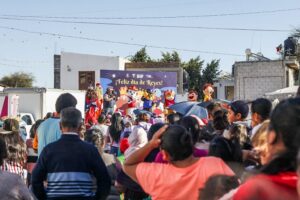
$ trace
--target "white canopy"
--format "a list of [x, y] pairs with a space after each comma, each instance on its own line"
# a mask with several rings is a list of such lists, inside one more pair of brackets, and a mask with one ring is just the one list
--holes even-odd
[[289, 87], [277, 90], [273, 92], [267, 93], [264, 95], [268, 96], [282, 94], [296, 94], [298, 89], [298, 86], [292, 86], [290, 87]]

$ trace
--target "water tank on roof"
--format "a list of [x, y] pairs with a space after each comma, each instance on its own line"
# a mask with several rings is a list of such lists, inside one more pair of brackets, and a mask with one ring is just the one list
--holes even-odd
[[296, 55], [297, 41], [296, 39], [292, 37], [288, 37], [284, 42], [284, 56], [292, 56]]

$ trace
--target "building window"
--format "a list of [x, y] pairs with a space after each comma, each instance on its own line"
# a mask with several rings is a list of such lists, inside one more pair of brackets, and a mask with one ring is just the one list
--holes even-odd
[[95, 85], [95, 71], [80, 71], [79, 74], [79, 90], [86, 90], [90, 87], [94, 87]]
[[234, 86], [225, 86], [225, 99], [228, 100], [232, 101], [234, 98]]

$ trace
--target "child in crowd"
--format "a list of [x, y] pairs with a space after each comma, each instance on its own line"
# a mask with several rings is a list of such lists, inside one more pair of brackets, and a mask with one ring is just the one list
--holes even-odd
[[27, 185], [29, 186], [31, 183], [31, 177], [32, 171], [36, 163], [38, 158], [37, 151], [34, 150], [33, 145], [33, 140], [37, 132], [36, 132], [39, 126], [44, 120], [37, 120], [32, 126], [30, 130], [30, 138], [26, 140], [27, 154], [27, 173], [28, 171], [27, 178]]
[[247, 131], [247, 140], [243, 145], [243, 149], [246, 150], [251, 150], [252, 148], [251, 144], [250, 143], [250, 125], [247, 121], [246, 118], [248, 117], [249, 111], [249, 107], [247, 103], [244, 101], [238, 100], [229, 104], [228, 116], [228, 120], [230, 124], [234, 124], [233, 123], [242, 125], [246, 127]]
[[[188, 116], [184, 117], [177, 123], [186, 129], [191, 136], [192, 137], [192, 141], [194, 146], [193, 151], [193, 156], [198, 157], [196, 158], [207, 156], [208, 153], [207, 150], [205, 150], [197, 148], [196, 147], [197, 142], [199, 142], [200, 128], [200, 126], [196, 118], [191, 116]], [[167, 161], [163, 159], [163, 155], [161, 151], [160, 153], [158, 153], [155, 159], [155, 162], [158, 163], [167, 163]]]
[[239, 181], [237, 177], [236, 176], [220, 175], [214, 175], [209, 178], [205, 184], [204, 188], [200, 190], [199, 200], [218, 200], [226, 194], [232, 190], [233, 190], [239, 186]]
[[110, 154], [104, 152], [105, 142], [105, 135], [99, 129], [96, 128], [87, 130], [84, 136], [84, 140], [96, 146], [98, 150], [100, 155], [106, 166], [111, 179], [112, 185], [111, 189], [110, 194], [107, 199], [119, 199], [119, 191], [118, 193], [115, 187], [114, 187], [117, 176], [122, 167], [121, 165], [114, 155]]
[[268, 152], [267, 140], [268, 134], [268, 130], [270, 125], [270, 121], [268, 120], [267, 120], [263, 122], [252, 138], [252, 142], [253, 150], [252, 152], [254, 156], [254, 159], [257, 161], [258, 165], [256, 166], [261, 166], [265, 165], [270, 158], [268, 158], [269, 153]]
[[120, 113], [117, 112], [113, 114], [111, 118], [111, 124], [109, 128], [109, 133], [111, 144], [111, 148], [110, 153], [116, 155], [114, 156], [118, 156], [119, 152], [119, 145], [121, 134], [124, 128], [124, 126], [122, 116]]
[[254, 137], [257, 131], [265, 120], [269, 119], [272, 108], [272, 104], [270, 100], [263, 98], [258, 98], [251, 103], [251, 125], [252, 129], [251, 134], [251, 139]]
[[229, 104], [228, 117], [229, 123], [231, 124], [235, 122], [236, 123], [245, 124], [243, 125], [248, 126], [247, 121], [246, 123], [246, 119], [247, 117], [249, 112], [249, 108], [246, 102], [244, 101], [238, 100]]

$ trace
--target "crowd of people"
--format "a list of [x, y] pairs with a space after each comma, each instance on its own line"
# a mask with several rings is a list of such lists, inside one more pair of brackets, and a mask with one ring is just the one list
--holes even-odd
[[164, 116], [156, 117], [147, 111], [142, 111], [134, 115], [124, 115], [114, 110], [115, 97], [111, 88], [104, 98], [104, 107], [95, 119], [88, 121], [88, 127], [81, 113], [76, 107], [77, 101], [73, 95], [68, 93], [60, 95], [55, 104], [56, 112], [38, 121], [32, 126], [29, 139], [24, 141], [20, 135], [19, 122], [11, 118], [6, 119], [0, 132], [0, 181], [0, 199], [65, 199], [103, 199], [118, 200], [175, 199], [234, 200], [275, 199], [292, 200], [300, 198], [300, 182], [297, 178], [300, 174], [300, 98], [291, 98], [283, 100], [275, 107], [268, 99], [259, 98], [251, 102], [236, 100], [225, 106], [211, 100], [206, 106], [208, 113], [208, 119], [202, 119], [194, 115], [184, 116], [175, 112], [171, 112]]

